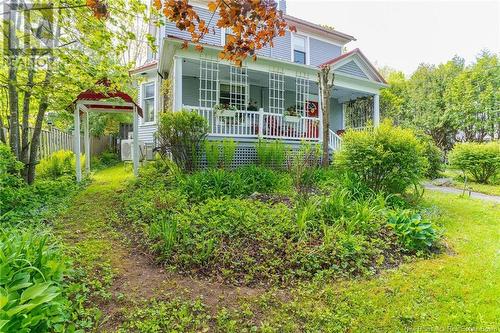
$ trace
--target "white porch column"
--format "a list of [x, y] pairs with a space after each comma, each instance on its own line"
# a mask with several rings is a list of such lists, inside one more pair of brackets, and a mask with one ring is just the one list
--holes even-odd
[[85, 161], [85, 171], [88, 176], [90, 173], [91, 156], [90, 151], [90, 143], [89, 122], [89, 113], [87, 110], [84, 114], [84, 124], [83, 122], [84, 130], [84, 141]]
[[182, 69], [183, 59], [179, 57], [175, 57], [174, 64], [174, 101], [173, 106], [174, 110], [172, 111], [178, 111], [182, 109], [183, 102], [182, 101]]
[[76, 178], [77, 182], [81, 182], [82, 178], [81, 164], [80, 155], [81, 152], [80, 149], [80, 105], [81, 104], [77, 103], [75, 108], [74, 115], [74, 133], [73, 131], [74, 139], [74, 146], [75, 160]]
[[132, 151], [133, 165], [134, 176], [138, 176], [139, 158], [139, 154], [138, 133], [138, 114], [137, 109], [134, 105], [133, 118], [133, 147]]
[[374, 127], [378, 127], [380, 124], [380, 113], [379, 98], [379, 94], [375, 94], [373, 100], [374, 105], [373, 106], [373, 121]]
[[318, 139], [321, 144], [323, 141], [323, 102], [322, 93], [319, 84], [318, 85], [318, 115], [319, 119], [318, 130]]

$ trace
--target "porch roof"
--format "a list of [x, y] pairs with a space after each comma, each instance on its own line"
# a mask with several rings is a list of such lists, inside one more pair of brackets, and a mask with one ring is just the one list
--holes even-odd
[[112, 90], [105, 93], [101, 91], [102, 89], [97, 88], [99, 86], [109, 90], [111, 83], [108, 79], [102, 79], [97, 82], [95, 87], [98, 89], [88, 89], [80, 93], [72, 103], [71, 107], [79, 103], [84, 105], [88, 109], [109, 112], [113, 112], [133, 113], [135, 108], [140, 116], [143, 117], [143, 112], [141, 107], [135, 102], [131, 96], [124, 92], [117, 90]]
[[387, 84], [386, 80], [384, 78], [378, 71], [376, 68], [361, 51], [358, 47], [355, 49], [345, 53], [322, 64], [319, 67], [330, 65], [334, 71], [338, 68], [352, 60], [356, 61], [365, 68], [374, 79], [380, 83]]

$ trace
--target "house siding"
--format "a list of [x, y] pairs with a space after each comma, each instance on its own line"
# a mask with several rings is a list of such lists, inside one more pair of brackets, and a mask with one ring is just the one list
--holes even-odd
[[342, 129], [343, 116], [342, 111], [342, 104], [338, 102], [338, 100], [333, 98], [330, 100], [330, 104], [329, 123], [330, 121], [329, 127], [334, 131], [336, 131]]
[[[219, 15], [216, 13], [212, 13], [206, 8], [197, 7], [196, 10], [200, 18], [208, 24], [210, 22], [209, 28], [209, 32], [202, 38], [201, 42], [207, 44], [221, 46], [221, 29], [216, 27], [216, 23], [219, 19]], [[166, 22], [165, 27], [165, 32], [167, 36], [172, 36], [188, 40], [190, 40], [191, 36], [189, 32], [179, 30], [174, 23], [170, 22]]]
[[341, 47], [333, 44], [316, 39], [311, 37], [309, 40], [310, 58], [310, 65], [318, 66], [332, 59], [341, 55]]
[[276, 37], [273, 42], [274, 46], [270, 51], [270, 56], [273, 58], [282, 60], [291, 61], [291, 33], [287, 31], [284, 37]]
[[335, 70], [337, 72], [343, 73], [366, 79], [369, 79], [366, 75], [358, 66], [355, 62], [351, 60], [351, 61]]

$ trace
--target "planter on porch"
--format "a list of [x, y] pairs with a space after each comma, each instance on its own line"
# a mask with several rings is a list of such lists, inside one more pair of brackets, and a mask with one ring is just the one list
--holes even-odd
[[284, 121], [288, 123], [299, 123], [301, 118], [302, 117], [297, 116], [293, 116], [285, 115], [284, 117]]

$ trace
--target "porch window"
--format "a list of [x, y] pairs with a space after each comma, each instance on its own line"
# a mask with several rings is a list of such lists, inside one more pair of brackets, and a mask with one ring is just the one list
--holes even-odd
[[306, 37], [298, 35], [293, 35], [293, 42], [292, 40], [293, 48], [293, 55], [294, 59], [293, 60], [295, 63], [306, 64]]
[[144, 113], [144, 117], [143, 119], [144, 123], [154, 122], [154, 113], [155, 95], [154, 97], [155, 84], [154, 82], [150, 82], [143, 85], [142, 96], [142, 104]]
[[284, 92], [284, 75], [280, 73], [273, 72], [269, 72], [269, 112], [276, 114], [282, 114], [284, 110], [284, 101], [285, 97]]
[[218, 103], [219, 85], [219, 63], [214, 61], [202, 59], [200, 61], [200, 76], [199, 97], [199, 101], [200, 107], [212, 108], [214, 105]]
[[220, 83], [220, 88], [219, 104], [235, 106], [238, 110], [245, 110], [246, 102], [245, 103], [246, 97], [246, 86], [242, 85], [235, 85], [231, 86], [230, 84], [226, 83]]

